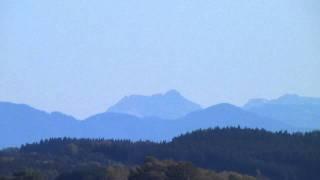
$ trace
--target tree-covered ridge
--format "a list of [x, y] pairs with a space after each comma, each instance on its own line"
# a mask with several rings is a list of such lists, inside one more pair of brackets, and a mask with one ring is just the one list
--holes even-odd
[[317, 179], [320, 174], [319, 163], [320, 165], [320, 132], [298, 133], [291, 134], [286, 132], [280, 132], [274, 133], [263, 130], [257, 129], [225, 128], [217, 128], [213, 129], [199, 130], [175, 138], [170, 142], [165, 142], [157, 143], [145, 141], [133, 142], [126, 140], [82, 139], [59, 138], [55, 139], [44, 140], [38, 143], [25, 145], [18, 149], [10, 149], [1, 151], [0, 156], [0, 175], [11, 175], [16, 172], [23, 171], [28, 167], [46, 174], [58, 175], [83, 169], [98, 168], [118, 164], [131, 167], [143, 163], [146, 156], [153, 156], [159, 159], [170, 159], [178, 161], [186, 161], [202, 168], [211, 169], [218, 171], [232, 171], [253, 176], [263, 176], [273, 179]]

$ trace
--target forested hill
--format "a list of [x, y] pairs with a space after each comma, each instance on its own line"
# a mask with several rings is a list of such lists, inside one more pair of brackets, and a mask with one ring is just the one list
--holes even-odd
[[320, 175], [320, 132], [301, 133], [291, 134], [284, 132], [273, 133], [263, 130], [253, 129], [227, 128], [217, 129], [198, 130], [175, 138], [170, 142], [155, 143], [151, 142], [133, 142], [125, 140], [81, 139], [71, 139], [65, 138], [45, 140], [38, 143], [25, 145], [18, 149], [9, 149], [1, 151], [0, 156], [0, 175], [11, 175], [15, 172], [22, 171], [27, 168], [39, 171], [45, 174], [58, 174], [71, 172], [80, 169], [89, 169], [93, 167], [106, 167], [106, 166], [120, 163], [127, 166], [142, 164], [146, 156], [153, 156], [159, 159], [170, 159], [178, 161], [187, 161], [192, 163], [197, 166], [218, 171], [232, 171], [259, 177], [263, 176], [272, 179], [317, 179]]

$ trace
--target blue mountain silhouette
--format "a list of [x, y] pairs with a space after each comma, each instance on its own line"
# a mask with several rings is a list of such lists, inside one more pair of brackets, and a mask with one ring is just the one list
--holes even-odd
[[[34, 142], [42, 139], [54, 137], [72, 137], [95, 138], [109, 138], [139, 140], [152, 140], [156, 141], [169, 140], [175, 136], [201, 128], [227, 127], [236, 126], [252, 128], [262, 128], [273, 131], [282, 130], [292, 131], [309, 129], [319, 129], [317, 118], [319, 114], [319, 105], [317, 99], [286, 96], [275, 100], [257, 100], [249, 102], [246, 106], [242, 108], [229, 104], [219, 104], [203, 109], [197, 108], [193, 111], [188, 113], [186, 111], [176, 110], [180, 113], [172, 113], [179, 118], [171, 119], [165, 119], [160, 117], [169, 117], [165, 115], [161, 116], [155, 113], [149, 116], [144, 110], [144, 117], [139, 117], [126, 113], [106, 112], [94, 115], [84, 120], [78, 120], [68, 115], [58, 112], [49, 113], [44, 111], [38, 110], [27, 105], [4, 102], [0, 102], [0, 147], [16, 146], [21, 144]], [[155, 95], [152, 100], [157, 99], [176, 98], [180, 102], [184, 97], [173, 91], [162, 95]], [[149, 102], [150, 97], [146, 97], [147, 101], [143, 100], [138, 103]], [[180, 105], [167, 105], [170, 107], [183, 107]], [[312, 124], [306, 127], [304, 121], [305, 121]], [[158, 100], [165, 103], [170, 101]], [[165, 110], [160, 112], [166, 112], [170, 110]], [[169, 111], [174, 111], [174, 108]], [[191, 105], [196, 103], [190, 103]]]
[[171, 90], [164, 94], [157, 94], [150, 96], [135, 95], [126, 97], [122, 99], [116, 104], [108, 109], [108, 112], [123, 113], [133, 115], [139, 117], [156, 117], [166, 119], [175, 119], [183, 116], [191, 112], [201, 109], [200, 105], [192, 102], [183, 97], [177, 90]]
[[250, 100], [244, 107], [245, 110], [252, 112], [256, 114], [264, 117], [268, 117], [282, 122], [298, 128], [307, 129], [320, 129], [320, 98], [306, 97], [288, 94], [272, 100], [260, 99]]

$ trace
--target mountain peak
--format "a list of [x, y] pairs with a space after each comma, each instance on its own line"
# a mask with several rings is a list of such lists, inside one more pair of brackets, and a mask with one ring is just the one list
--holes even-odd
[[163, 95], [168, 96], [181, 96], [181, 95], [177, 90], [173, 89], [168, 91]]
[[212, 106], [211, 107], [228, 108], [240, 108], [232, 104], [228, 103], [220, 103]]
[[246, 109], [254, 108], [269, 104], [270, 105], [291, 105], [295, 105], [314, 104], [312, 105], [320, 104], [320, 98], [312, 97], [308, 97], [302, 96], [295, 94], [285, 94], [275, 99], [268, 100], [266, 99], [252, 99], [247, 102], [244, 106], [245, 110]]
[[185, 98], [176, 90], [171, 90], [163, 94], [155, 94], [150, 96], [136, 95], [132, 96], [128, 96], [122, 99], [116, 104], [108, 109], [108, 113], [109, 112], [123, 113], [133, 115], [139, 117], [154, 117], [166, 119], [175, 119], [183, 116], [191, 112], [201, 109], [199, 105], [190, 101]]
[[294, 94], [286, 94], [275, 99], [260, 101], [250, 101], [243, 107], [248, 111], [252, 112], [258, 115], [274, 119], [279, 120], [294, 127], [297, 127], [305, 129], [313, 129], [320, 126], [320, 124], [318, 120], [320, 116], [320, 98], [314, 97], [310, 97], [302, 96]]
[[204, 110], [210, 111], [225, 112], [231, 112], [238, 111], [242, 111], [242, 109], [241, 108], [229, 103], [219, 103], [221, 104], [217, 104], [209, 107]]
[[294, 94], [286, 94], [274, 100], [269, 101], [271, 102], [269, 103], [276, 104], [288, 104], [295, 105], [312, 104], [320, 104], [320, 98], [311, 97], [301, 96]]
[[280, 100], [295, 100], [300, 98], [302, 97], [296, 94], [283, 94], [285, 95], [278, 97], [280, 98], [275, 99], [279, 101]]
[[245, 109], [253, 108], [269, 102], [267, 99], [257, 98], [253, 99], [250, 99], [244, 106]]

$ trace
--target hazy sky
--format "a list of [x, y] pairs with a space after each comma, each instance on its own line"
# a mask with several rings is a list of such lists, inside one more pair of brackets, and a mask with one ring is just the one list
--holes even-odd
[[161, 0], [157, 1], [145, 0], [102, 0], [98, 1], [60, 0], [36, 1], [0, 0], [0, 101], [7, 101], [30, 104], [35, 107], [49, 111], [61, 111], [82, 118], [105, 110], [125, 95], [136, 94], [151, 94], [176, 89], [192, 100], [206, 106], [221, 102], [228, 102], [240, 105], [244, 103], [250, 98], [256, 97], [273, 98], [286, 93], [295, 93], [308, 96], [320, 96], [320, 0]]

